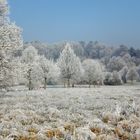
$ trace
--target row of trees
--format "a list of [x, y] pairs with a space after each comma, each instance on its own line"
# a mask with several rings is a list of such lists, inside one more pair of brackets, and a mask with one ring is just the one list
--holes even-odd
[[38, 55], [38, 53], [36, 49], [32, 46], [30, 46], [24, 50], [21, 57], [16, 57], [14, 61], [15, 65], [17, 65], [16, 69], [15, 74], [18, 74], [15, 77], [15, 84], [24, 84], [28, 86], [29, 90], [39, 87], [40, 87], [42, 84], [45, 89], [47, 86], [47, 84], [64, 84], [64, 86], [70, 87], [71, 85], [74, 86], [74, 84], [87, 83], [90, 85], [98, 81], [102, 83], [103, 77], [103, 69], [100, 62], [90, 59], [85, 59], [82, 64], [81, 61], [76, 55], [71, 47], [69, 43], [67, 43], [64, 49], [60, 55], [59, 59], [55, 62], [53, 60], [49, 60], [44, 57], [45, 56]]
[[[129, 80], [132, 82], [139, 79], [139, 72], [138, 74], [139, 67], [134, 66], [128, 67], [130, 65], [125, 65], [121, 58], [116, 57], [112, 57], [106, 67], [99, 59], [86, 59], [81, 62], [81, 61], [74, 52], [74, 51], [69, 43], [68, 42], [65, 46], [65, 47], [61, 53], [59, 58], [55, 62], [52, 60], [46, 59], [43, 55], [39, 55], [36, 49], [32, 46], [27, 47], [22, 53], [21, 57], [16, 57], [15, 60], [17, 66], [16, 72], [17, 76], [17, 84], [24, 84], [28, 86], [29, 90], [43, 86], [45, 89], [47, 86], [47, 84], [64, 84], [64, 86], [70, 87], [70, 86], [74, 87], [75, 84], [88, 84], [89, 86], [93, 84], [94, 85], [104, 84], [109, 85], [120, 85], [127, 82]], [[19, 72], [17, 72], [18, 69]]]
[[[106, 65], [112, 57], [122, 57], [122, 58], [126, 55], [128, 58], [128, 55], [135, 64], [136, 66], [140, 65], [140, 49], [131, 47], [131, 48], [128, 47], [124, 45], [116, 46], [111, 46], [95, 41], [94, 43], [93, 41], [87, 42], [82, 41], [78, 42], [69, 42], [76, 55], [82, 60], [87, 59], [98, 59], [102, 60]], [[67, 42], [60, 42], [52, 44], [50, 44], [42, 43], [38, 41], [34, 41], [32, 42], [28, 42], [24, 43], [24, 48], [28, 47], [30, 45], [34, 46], [38, 51], [38, 52], [40, 55], [44, 55], [47, 59], [51, 59], [56, 60], [59, 58], [60, 54], [64, 48], [66, 43]], [[17, 54], [17, 55], [21, 55], [22, 50], [20, 50]]]
[[[124, 45], [120, 45], [119, 47], [113, 47], [107, 46], [96, 41], [97, 42], [93, 42], [91, 41], [88, 43], [86, 43], [82, 41], [80, 42], [70, 42], [70, 45], [73, 50], [74, 50], [75, 54], [79, 57], [82, 62], [86, 59], [92, 59], [97, 60], [102, 64], [105, 69], [106, 73], [103, 73], [104, 77], [105, 77], [104, 84], [113, 85], [115, 85], [125, 83], [129, 80], [133, 81], [132, 82], [139, 79], [140, 71], [140, 51], [139, 49], [129, 48], [128, 47]], [[32, 44], [38, 50], [39, 54], [43, 54], [46, 58], [55, 60], [56, 62], [59, 57], [61, 53], [64, 48], [66, 43], [64, 42], [65, 43], [48, 44], [48, 45], [40, 43], [40, 42], [35, 41], [33, 42], [27, 43], [24, 45], [24, 49], [25, 48]], [[117, 74], [120, 80], [115, 80], [113, 79], [117, 76], [113, 76]], [[133, 76], [131, 77], [127, 75], [133, 73]], [[128, 72], [129, 71], [130, 71], [129, 73]]]

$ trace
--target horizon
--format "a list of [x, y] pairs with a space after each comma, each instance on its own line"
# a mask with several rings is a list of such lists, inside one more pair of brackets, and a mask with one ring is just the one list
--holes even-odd
[[140, 11], [139, 4], [140, 6], [140, 1], [136, 0], [135, 1], [129, 0], [125, 0], [123, 1], [119, 0], [114, 2], [110, 0], [105, 1], [101, 0], [102, 1], [94, 0], [95, 1], [87, 0], [89, 1], [83, 0], [76, 0], [67, 1], [63, 0], [59, 1], [53, 0], [49, 0], [36, 2], [32, 0], [29, 1], [21, 0], [19, 1], [9, 1], [10, 9], [10, 16], [11, 20], [17, 22], [15, 23], [23, 29], [23, 37], [25, 42], [36, 41], [45, 42], [50, 44], [53, 43], [67, 41], [96, 41], [114, 46], [118, 46], [122, 44], [126, 45], [130, 47], [140, 48], [140, 38], [139, 40], [140, 32], [140, 27], [139, 29], [140, 21]]

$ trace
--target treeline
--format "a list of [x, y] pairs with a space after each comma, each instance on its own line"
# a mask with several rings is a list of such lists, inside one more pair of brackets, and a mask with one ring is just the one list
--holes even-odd
[[[107, 46], [101, 47], [96, 41], [90, 49], [89, 53], [86, 57], [86, 52], [81, 53], [80, 46], [76, 48], [72, 43], [65, 43], [61, 46], [57, 46], [60, 50], [55, 49], [56, 46], [53, 47], [49, 46], [48, 48], [37, 42], [33, 42], [31, 43], [26, 43], [22, 49], [16, 53], [15, 62], [14, 64], [17, 65], [16, 74], [18, 79], [14, 80], [19, 84], [23, 84], [28, 86], [29, 90], [40, 87], [46, 88], [48, 84], [64, 84], [65, 87], [74, 87], [75, 84], [84, 84], [93, 85], [119, 85], [124, 84], [130, 81], [132, 83], [135, 81], [139, 81], [140, 73], [140, 60], [138, 55], [139, 51], [132, 48], [128, 48], [122, 45], [118, 48], [106, 47]], [[49, 48], [56, 51], [57, 56], [49, 50]], [[94, 48], [96, 45], [96, 49]], [[51, 53], [53, 54], [51, 57]]]
[[[108, 58], [108, 59], [114, 56], [119, 56], [123, 57], [124, 55], [129, 54], [134, 60], [137, 66], [138, 65], [140, 64], [140, 49], [137, 49], [133, 47], [129, 47], [125, 45], [120, 45], [119, 47], [115, 46], [111, 46], [103, 44], [97, 41], [83, 42], [85, 41], [80, 41], [78, 42], [69, 42], [72, 48], [78, 57], [82, 60], [87, 59], [85, 58], [95, 59], [99, 59]], [[32, 46], [33, 46], [37, 49], [39, 54], [42, 55], [43, 55], [48, 59], [54, 59], [54, 60], [58, 59], [61, 52], [64, 48], [67, 42], [61, 42], [52, 44], [42, 43], [38, 41], [34, 41], [32, 42], [25, 42], [24, 44], [24, 48], [25, 48], [31, 45]], [[20, 53], [22, 50], [18, 52]]]
[[140, 59], [138, 55], [139, 51], [122, 45], [118, 48], [108, 47], [103, 45], [103, 46], [96, 42], [91, 46], [87, 54], [86, 48], [81, 50], [82, 46], [74, 46], [74, 43], [69, 42], [58, 45], [51, 46], [39, 43], [40, 42], [33, 42], [29, 43], [25, 43], [24, 46], [17, 49], [13, 52], [13, 56], [11, 60], [7, 64], [11, 67], [7, 68], [7, 72], [8, 72], [6, 77], [10, 77], [11, 80], [3, 79], [4, 86], [1, 87], [8, 87], [16, 85], [26, 85], [29, 90], [41, 88], [47, 88], [47, 85], [60, 85], [64, 84], [64, 87], [73, 87], [78, 84], [81, 85], [88, 84], [89, 86], [94, 85], [121, 85], [129, 82], [133, 83], [135, 81], [140, 81]]

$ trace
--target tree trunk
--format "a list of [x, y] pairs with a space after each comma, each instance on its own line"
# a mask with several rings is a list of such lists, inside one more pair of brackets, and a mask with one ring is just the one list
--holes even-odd
[[89, 89], [91, 86], [91, 81], [89, 79], [88, 84], [89, 82]]
[[72, 86], [74, 89], [75, 86], [73, 82]]
[[64, 83], [64, 88], [66, 88], [65, 81]]
[[90, 89], [91, 85], [89, 82], [89, 87]]
[[31, 68], [29, 71], [29, 90], [32, 90], [32, 86], [31, 73]]
[[126, 77], [124, 80], [125, 85], [127, 82]]
[[44, 89], [48, 88], [47, 87], [47, 79], [48, 78], [44, 77]]
[[133, 79], [131, 79], [131, 84], [133, 84]]
[[31, 83], [32, 85], [31, 80], [31, 79], [29, 79], [29, 90], [32, 90]]
[[67, 84], [68, 87], [70, 87], [70, 79], [68, 79]]

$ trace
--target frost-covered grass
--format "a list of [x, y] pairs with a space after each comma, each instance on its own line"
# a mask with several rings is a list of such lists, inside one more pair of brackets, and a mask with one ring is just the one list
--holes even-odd
[[57, 139], [62, 140], [96, 140], [115, 140], [115, 138], [125, 140], [140, 140], [139, 133], [140, 135], [140, 88], [139, 84], [134, 86], [106, 86], [91, 88], [49, 88], [45, 90], [25, 91], [15, 91], [4, 93], [0, 93], [0, 140], [49, 140], [53, 140]]

